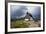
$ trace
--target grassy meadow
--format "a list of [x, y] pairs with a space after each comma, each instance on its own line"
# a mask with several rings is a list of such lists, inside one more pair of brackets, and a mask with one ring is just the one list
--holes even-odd
[[38, 22], [30, 21], [26, 21], [23, 19], [18, 19], [16, 20], [12, 20], [11, 23], [11, 28], [25, 28], [36, 27], [40, 27], [40, 21]]
[[19, 20], [12, 20], [11, 23], [11, 28], [27, 28], [30, 24], [25, 22], [23, 22], [25, 21], [21, 19]]

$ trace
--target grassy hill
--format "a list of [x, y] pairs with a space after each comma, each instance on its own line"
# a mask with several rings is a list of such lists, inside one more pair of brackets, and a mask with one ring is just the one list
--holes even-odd
[[30, 21], [26, 21], [22, 19], [18, 19], [16, 20], [11, 21], [11, 28], [25, 28], [36, 27], [40, 27], [40, 23], [39, 25], [40, 21], [38, 22]]
[[29, 26], [29, 23], [24, 22], [24, 20], [15, 20], [17, 21], [12, 21], [11, 24], [11, 28], [25, 28]]

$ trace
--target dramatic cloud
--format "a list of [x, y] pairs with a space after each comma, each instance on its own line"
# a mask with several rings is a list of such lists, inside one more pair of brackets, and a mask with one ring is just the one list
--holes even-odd
[[15, 5], [11, 6], [11, 17], [12, 19], [24, 17], [26, 14], [27, 10], [26, 6], [13, 6]]
[[40, 19], [40, 15], [41, 11], [40, 13], [41, 9], [39, 6], [28, 6], [30, 7], [26, 6], [18, 6], [12, 5], [10, 6], [11, 10], [10, 8], [11, 12], [11, 18], [14, 19], [18, 18], [25, 17], [26, 13], [27, 12], [31, 13], [36, 20], [36, 18]]

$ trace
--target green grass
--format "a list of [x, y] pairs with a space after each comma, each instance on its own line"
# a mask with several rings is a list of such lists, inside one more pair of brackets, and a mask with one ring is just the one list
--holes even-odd
[[24, 22], [24, 20], [13, 20], [15, 21], [11, 21], [11, 28], [26, 28], [30, 25], [28, 23]]

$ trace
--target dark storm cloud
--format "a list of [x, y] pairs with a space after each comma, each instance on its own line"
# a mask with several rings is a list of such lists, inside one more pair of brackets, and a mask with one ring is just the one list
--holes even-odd
[[[40, 6], [30, 6], [28, 7], [28, 6], [16, 6], [16, 5], [12, 5], [10, 6], [11, 9], [10, 10], [11, 11], [11, 17], [12, 19], [16, 19], [18, 17], [19, 18], [19, 17], [25, 17], [27, 11], [32, 14], [33, 18], [35, 18], [35, 19], [40, 19], [40, 14], [41, 14], [41, 7]], [[28, 8], [29, 8], [29, 9]], [[28, 10], [29, 10], [29, 11]]]
[[[16, 7], [11, 6], [11, 18], [14, 19], [18, 17], [18, 18], [25, 15], [27, 8], [24, 6], [14, 6]], [[12, 7], [13, 7], [13, 8], [12, 9]], [[19, 8], [18, 9], [18, 7], [19, 7]], [[16, 8], [17, 8], [17, 9], [16, 10]]]

